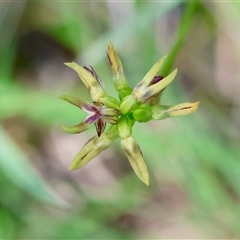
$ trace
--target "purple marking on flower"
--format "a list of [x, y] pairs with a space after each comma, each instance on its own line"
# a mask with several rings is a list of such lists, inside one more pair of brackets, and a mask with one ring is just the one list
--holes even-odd
[[106, 122], [100, 118], [95, 122], [95, 125], [98, 136], [99, 138], [103, 132], [104, 131], [106, 126]]
[[90, 65], [90, 68], [86, 66], [82, 67], [85, 69], [92, 74], [92, 75], [102, 87], [103, 89], [104, 87], [104, 85], [102, 81], [92, 67]]
[[157, 83], [163, 79], [165, 77], [161, 76], [155, 76], [150, 83], [149, 86], [153, 85]]
[[88, 111], [89, 112], [97, 112], [98, 110], [98, 108], [89, 104], [88, 104], [84, 106], [84, 110]]
[[107, 54], [107, 58], [110, 65], [112, 66], [112, 63], [109, 56], [108, 52], [105, 54]]
[[96, 122], [100, 117], [100, 115], [96, 114], [88, 116], [85, 120], [85, 122], [91, 124]]
[[151, 91], [147, 91], [144, 95], [143, 94], [141, 98], [145, 101], [143, 101], [144, 103], [148, 101], [150, 98], [155, 97], [153, 96]]

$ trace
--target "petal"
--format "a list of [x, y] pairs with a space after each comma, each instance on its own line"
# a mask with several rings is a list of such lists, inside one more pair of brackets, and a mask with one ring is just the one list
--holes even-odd
[[104, 85], [102, 81], [92, 67], [90, 65], [90, 68], [86, 66], [82, 67], [85, 69], [93, 75], [93, 76], [98, 82], [102, 87], [103, 89], [104, 87]]
[[131, 135], [131, 137], [124, 139], [121, 140], [121, 144], [124, 151], [134, 171], [141, 181], [142, 180], [148, 187], [149, 183], [149, 175], [146, 164], [145, 164], [142, 153], [139, 146], [133, 137]]
[[84, 121], [77, 125], [73, 126], [61, 126], [64, 131], [68, 133], [73, 134], [80, 133], [88, 129], [94, 122], [98, 120], [99, 116], [100, 115], [91, 115], [87, 117]]
[[89, 140], [77, 154], [74, 158], [70, 166], [70, 170], [74, 170], [80, 168], [86, 164], [101, 152], [110, 146], [114, 139], [118, 138], [118, 133], [116, 127], [117, 126], [113, 126], [109, 128], [107, 132], [103, 133], [100, 137], [96, 136]]
[[106, 123], [103, 119], [99, 118], [95, 123], [96, 130], [99, 137], [100, 137], [103, 132], [104, 132], [106, 125]]
[[106, 94], [105, 90], [104, 89], [95, 77], [87, 70], [74, 62], [70, 63], [66, 63], [64, 64], [76, 71], [78, 75], [85, 85], [89, 91], [93, 100], [94, 101], [98, 102], [100, 98], [104, 97]]
[[138, 92], [140, 92], [145, 88], [149, 86], [151, 82], [158, 73], [163, 64], [167, 57], [167, 55], [163, 57], [149, 70], [149, 71], [145, 76], [142, 81], [138, 83], [136, 87], [134, 88], [133, 93], [134, 94], [138, 94]]
[[102, 119], [107, 122], [111, 124], [116, 124], [118, 122], [119, 110], [113, 108], [109, 108], [105, 106], [104, 106], [100, 108], [99, 114], [100, 114]]
[[89, 114], [93, 113], [98, 111], [98, 108], [93, 106], [90, 104], [86, 102], [79, 99], [79, 98], [67, 95], [62, 95], [58, 98], [61, 99], [62, 99], [78, 107], [84, 111], [85, 112]]
[[176, 68], [173, 72], [166, 77], [164, 78], [160, 81], [154, 84], [142, 89], [142, 91], [140, 91], [133, 93], [138, 102], [144, 103], [152, 97], [156, 96], [159, 92], [160, 92], [169, 84], [173, 81], [177, 73], [177, 69]]
[[116, 116], [102, 116], [100, 117], [104, 119], [104, 122], [105, 120], [108, 124], [109, 123], [114, 125], [118, 123], [119, 118]]
[[107, 106], [102, 106], [99, 111], [101, 115], [108, 116], [118, 116], [119, 114], [119, 110], [113, 108], [105, 107]]

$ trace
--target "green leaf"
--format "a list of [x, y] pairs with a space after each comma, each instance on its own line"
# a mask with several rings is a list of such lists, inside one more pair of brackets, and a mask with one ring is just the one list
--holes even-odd
[[0, 141], [1, 145], [0, 150], [0, 167], [2, 171], [6, 176], [8, 178], [16, 185], [34, 197], [42, 201], [53, 204], [59, 204], [57, 201], [49, 191], [49, 188], [41, 177], [36, 173], [34, 169], [29, 162], [30, 162], [21, 150], [17, 146], [0, 125]]

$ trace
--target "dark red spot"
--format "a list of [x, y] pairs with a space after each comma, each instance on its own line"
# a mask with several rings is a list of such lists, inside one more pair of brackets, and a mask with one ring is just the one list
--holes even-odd
[[83, 68], [85, 69], [92, 74], [92, 75], [98, 82], [102, 87], [103, 89], [104, 87], [103, 82], [102, 81], [92, 67], [90, 65], [90, 68], [85, 65]]
[[155, 76], [150, 83], [149, 86], [153, 85], [157, 83], [163, 79], [165, 77], [161, 76]]
[[112, 62], [111, 61], [108, 53], [105, 54], [107, 54], [107, 58], [110, 65], [112, 66]]

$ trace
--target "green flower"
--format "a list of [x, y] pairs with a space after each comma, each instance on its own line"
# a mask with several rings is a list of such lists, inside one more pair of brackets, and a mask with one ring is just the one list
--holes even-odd
[[[75, 70], [90, 93], [93, 103], [91, 104], [79, 99], [79, 98], [66, 95], [62, 95], [60, 98], [78, 107], [89, 115], [80, 123], [71, 127], [62, 126], [63, 130], [69, 133], [80, 133], [86, 130], [93, 124], [95, 124], [97, 135], [90, 139], [75, 156], [70, 166], [70, 170], [81, 168], [101, 152], [110, 146], [115, 139], [121, 137], [121, 146], [129, 161], [129, 162], [137, 176], [147, 185], [149, 185], [149, 174], [143, 156], [141, 149], [132, 135], [132, 128], [135, 122], [147, 122], [151, 120], [159, 120], [170, 117], [187, 115], [197, 110], [199, 102], [191, 103], [183, 103], [171, 106], [165, 105], [153, 105], [151, 101], [171, 83], [177, 74], [177, 69], [165, 77], [161, 76], [159, 72], [167, 56], [163, 57], [154, 65], [140, 82], [133, 89], [129, 86], [125, 77], [121, 61], [114, 49], [113, 43], [109, 42], [107, 56], [113, 75], [113, 79], [114, 85], [119, 94], [119, 100], [107, 95], [103, 84], [93, 68], [82, 67], [75, 63], [66, 63], [66, 65]], [[106, 124], [110, 124], [109, 128], [105, 132]]]

